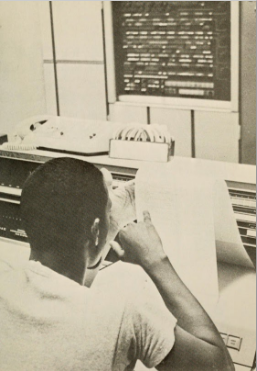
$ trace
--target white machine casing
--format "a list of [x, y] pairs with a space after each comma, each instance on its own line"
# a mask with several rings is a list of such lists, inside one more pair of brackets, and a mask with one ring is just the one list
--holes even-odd
[[90, 155], [107, 154], [109, 151], [109, 142], [112, 137], [112, 134], [118, 124], [111, 123], [107, 121], [103, 121], [87, 120], [74, 118], [53, 116], [44, 115], [42, 116], [35, 116], [27, 119], [18, 124], [13, 131], [8, 134], [8, 143], [3, 144], [6, 149], [22, 150], [25, 149], [42, 148], [55, 151], [82, 154], [90, 156]]
[[[209, 313], [222, 336], [227, 346], [237, 370], [251, 370], [255, 362], [256, 310], [256, 275], [254, 269], [242, 267], [230, 264], [218, 263], [219, 300], [215, 308]], [[178, 166], [190, 166], [199, 162], [208, 172], [212, 172], [217, 174], [228, 182], [238, 183], [243, 183], [245, 187], [252, 186], [255, 182], [255, 166], [221, 163], [211, 161], [173, 157], [171, 161], [176, 161]], [[135, 161], [112, 159], [107, 156], [93, 156], [87, 157], [72, 155], [73, 157], [88, 161], [100, 168], [104, 167], [110, 170], [114, 178], [116, 186], [122, 181], [133, 179], [140, 165], [140, 161]], [[36, 150], [30, 151], [21, 151], [16, 153], [11, 151], [2, 151], [1, 157], [5, 152], [5, 156], [21, 162], [21, 167], [23, 161], [41, 163], [46, 161], [51, 158], [63, 156], [65, 155], [55, 152], [51, 152]], [[0, 242], [1, 256], [3, 250], [6, 252], [7, 241], [2, 238]], [[8, 253], [12, 255], [14, 261], [18, 256], [18, 248], [15, 251], [10, 249]], [[1, 187], [3, 192], [12, 192], [12, 189], [7, 187]], [[28, 250], [24, 244], [23, 247], [28, 255]], [[15, 190], [17, 195], [20, 194], [20, 190]]]

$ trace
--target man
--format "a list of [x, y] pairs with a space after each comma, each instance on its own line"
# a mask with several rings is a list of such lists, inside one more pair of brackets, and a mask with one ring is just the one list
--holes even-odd
[[[148, 367], [155, 367], [159, 370], [205, 370], [230, 371], [234, 367], [224, 344], [211, 320], [177, 275], [163, 250], [160, 239], [152, 223], [148, 212], [144, 212], [144, 222], [128, 224], [119, 234], [121, 246], [110, 242], [123, 260], [141, 266], [154, 283], [163, 300], [158, 297], [151, 286], [147, 284], [145, 279], [137, 283], [132, 276], [124, 288], [118, 277], [111, 283], [93, 285], [89, 288], [93, 278], [106, 254], [107, 239], [113, 238], [118, 229], [133, 216], [133, 192], [129, 186], [110, 194], [114, 202], [113, 207], [102, 173], [91, 164], [70, 158], [58, 158], [50, 161], [38, 168], [25, 183], [22, 193], [21, 204], [22, 217], [31, 247], [30, 261], [16, 270], [7, 265], [2, 267], [0, 289], [0, 316], [1, 320], [0, 343], [0, 357], [1, 371], [84, 370], [133, 370], [138, 358]], [[135, 272], [132, 265], [121, 263], [128, 272]], [[127, 209], [130, 215], [126, 216]]]

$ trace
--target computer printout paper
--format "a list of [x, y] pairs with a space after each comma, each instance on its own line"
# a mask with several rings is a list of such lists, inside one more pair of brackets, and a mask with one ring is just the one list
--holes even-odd
[[241, 266], [255, 268], [244, 247], [240, 236], [226, 182], [224, 179], [229, 179], [234, 178], [232, 174], [234, 167], [230, 167], [228, 163], [221, 163], [213, 162], [210, 171], [209, 162], [205, 160], [186, 159], [186, 161], [177, 160], [174, 156], [168, 165], [171, 167], [173, 173], [177, 173], [184, 174], [186, 180], [189, 176], [199, 179], [203, 177], [206, 178], [210, 178], [210, 181], [215, 182], [214, 187], [214, 223], [216, 246], [217, 256], [217, 260], [222, 262]]
[[226, 263], [252, 267], [252, 263], [244, 248], [239, 234], [226, 183], [215, 174], [204, 172], [193, 163], [183, 168], [179, 167], [174, 158], [171, 162], [163, 164], [159, 163], [144, 163], [138, 171], [136, 179], [136, 203], [138, 220], [142, 220], [142, 210], [149, 210], [152, 220], [162, 240], [164, 248], [176, 270], [186, 284], [203, 305], [212, 305], [218, 298], [217, 260]]
[[152, 221], [161, 237], [164, 249], [178, 274], [193, 293], [204, 306], [208, 306], [214, 304], [218, 298], [217, 260], [216, 255], [213, 206], [214, 194], [213, 183], [212, 179], [201, 177], [196, 177], [191, 174], [186, 174], [183, 172], [173, 171], [173, 167], [172, 162], [164, 164], [159, 163], [143, 164], [137, 172], [136, 181], [136, 200], [137, 216], [138, 220], [142, 220], [142, 214], [143, 210], [148, 210], [151, 215]]

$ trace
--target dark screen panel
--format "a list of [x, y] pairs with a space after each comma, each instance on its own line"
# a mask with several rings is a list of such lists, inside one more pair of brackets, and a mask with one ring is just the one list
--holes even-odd
[[41, 164], [36, 162], [23, 161], [7, 158], [0, 157], [0, 186], [3, 186], [13, 188], [22, 189], [23, 185], [30, 174]]
[[143, 95], [188, 98], [213, 99], [213, 100], [230, 101], [230, 82], [231, 78], [230, 63], [231, 58], [230, 51], [230, 26], [231, 10], [229, 1], [219, 1], [215, 2], [209, 1], [160, 1], [156, 2], [146, 1], [112, 1], [114, 36], [116, 84], [118, 95]]
[[16, 203], [0, 200], [0, 237], [2, 237], [16, 240], [26, 242], [28, 242], [28, 239], [22, 224], [20, 213], [20, 205]]

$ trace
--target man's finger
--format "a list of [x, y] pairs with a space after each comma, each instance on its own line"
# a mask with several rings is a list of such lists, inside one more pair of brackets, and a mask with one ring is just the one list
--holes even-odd
[[120, 243], [118, 243], [115, 241], [111, 241], [110, 244], [111, 248], [113, 249], [120, 259], [124, 256], [125, 252], [119, 244]]
[[147, 211], [143, 211], [143, 216], [144, 222], [149, 223], [151, 223], [151, 217], [149, 212]]

